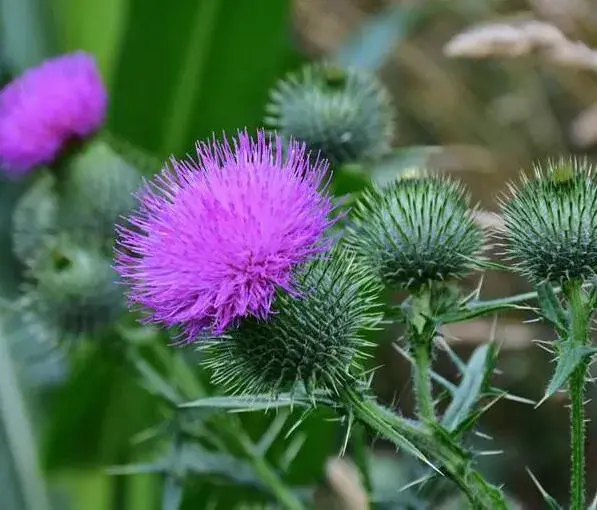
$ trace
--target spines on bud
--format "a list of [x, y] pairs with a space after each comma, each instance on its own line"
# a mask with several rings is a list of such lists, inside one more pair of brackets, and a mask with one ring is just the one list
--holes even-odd
[[266, 123], [287, 139], [291, 137], [304, 141], [315, 155], [320, 151], [324, 157], [334, 164], [353, 162], [377, 158], [389, 151], [394, 132], [393, 114], [389, 94], [375, 76], [353, 69], [342, 69], [329, 64], [311, 64], [280, 81], [271, 94], [267, 112]]
[[347, 244], [363, 261], [367, 266], [381, 277], [385, 283], [401, 288], [417, 288], [433, 281], [442, 281], [467, 275], [474, 267], [474, 258], [480, 253], [483, 243], [483, 235], [479, 226], [475, 224], [468, 196], [459, 183], [445, 178], [425, 177], [398, 180], [388, 187], [369, 189], [355, 207], [355, 212], [348, 228]]
[[509, 194], [501, 199], [505, 224], [504, 233], [506, 254], [515, 261], [517, 269], [532, 281], [538, 283], [547, 281], [557, 283], [572, 279], [585, 279], [593, 277], [597, 270], [597, 182], [593, 165], [586, 160], [570, 159], [561, 159], [557, 161], [550, 161], [545, 165], [535, 165], [533, 177], [523, 176], [519, 183], [509, 185]]
[[352, 256], [335, 251], [308, 264], [297, 277], [296, 296], [280, 291], [275, 304], [276, 314], [267, 320], [245, 319], [238, 328], [232, 330], [224, 337], [209, 340], [206, 344], [206, 363], [213, 371], [213, 380], [236, 392], [277, 394], [283, 391], [291, 391], [298, 384], [303, 383], [308, 389], [315, 388], [335, 389], [355, 376], [354, 364], [364, 355], [363, 350], [368, 344], [362, 335], [367, 331], [375, 328], [382, 316], [378, 301], [379, 283], [373, 276], [357, 263]]

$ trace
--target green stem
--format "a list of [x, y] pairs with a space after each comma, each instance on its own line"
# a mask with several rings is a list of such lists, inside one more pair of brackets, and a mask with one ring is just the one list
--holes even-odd
[[422, 420], [429, 423], [434, 423], [436, 421], [432, 391], [431, 375], [431, 363], [430, 342], [417, 342], [414, 347], [413, 352], [414, 361], [413, 372], [413, 381], [418, 412]]
[[428, 318], [433, 315], [431, 311], [432, 293], [430, 289], [425, 289], [413, 295], [412, 304], [413, 313], [410, 319], [408, 341], [411, 346], [414, 360], [412, 377], [418, 414], [425, 423], [435, 423], [436, 419], [432, 392], [431, 371], [431, 359], [433, 339], [436, 332], [435, 323]]
[[276, 498], [281, 507], [290, 510], [304, 510], [304, 505], [287, 486], [259, 453], [255, 449], [252, 444], [247, 439], [243, 433], [239, 438], [238, 444], [243, 448], [244, 452], [249, 458], [257, 475], [260, 479], [269, 489]]
[[[569, 385], [571, 404], [570, 418], [571, 438], [571, 479], [570, 483], [571, 505], [571, 510], [585, 510], [585, 490], [586, 486], [585, 477], [586, 466], [585, 455], [585, 421], [584, 404], [585, 382], [589, 364], [589, 360], [585, 358], [575, 369], [570, 376]], [[590, 321], [592, 312], [586, 299], [581, 283], [577, 280], [568, 284], [564, 290], [568, 303], [569, 320], [568, 339], [574, 346], [587, 346], [590, 342]]]
[[348, 408], [352, 410], [356, 418], [363, 422], [373, 430], [399, 447], [403, 448], [410, 443], [421, 452], [432, 462], [437, 464], [440, 471], [457, 484], [466, 496], [470, 503], [472, 508], [479, 510], [507, 510], [507, 505], [500, 490], [490, 484], [475, 470], [469, 457], [459, 446], [451, 442], [449, 437], [444, 434], [437, 434], [428, 428], [420, 428], [396, 415], [373, 400], [362, 395], [350, 388], [344, 388], [341, 396]]
[[571, 481], [570, 489], [571, 495], [571, 510], [585, 510], [585, 428], [584, 395], [585, 378], [587, 369], [587, 363], [581, 363], [572, 374], [570, 380], [569, 385], [571, 400]]

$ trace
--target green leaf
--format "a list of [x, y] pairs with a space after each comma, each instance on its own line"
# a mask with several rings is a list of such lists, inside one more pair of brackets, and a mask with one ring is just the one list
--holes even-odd
[[196, 140], [224, 130], [232, 131], [245, 126], [252, 128], [261, 123], [268, 90], [288, 66], [293, 55], [287, 33], [290, 16], [289, 0], [177, 0], [175, 8], [169, 3], [129, 0], [128, 21], [120, 47], [120, 57], [113, 80], [110, 125], [112, 130], [132, 142], [162, 157], [170, 153], [184, 154], [191, 151]]
[[51, 53], [47, 27], [44, 23], [49, 5], [43, 0], [0, 0], [0, 47], [3, 59], [12, 72], [20, 72], [30, 66], [38, 64]]
[[568, 326], [568, 318], [566, 312], [562, 306], [560, 301], [556, 295], [552, 286], [548, 282], [537, 286], [537, 290], [538, 300], [541, 307], [542, 315], [548, 320], [561, 332], [565, 331]]
[[50, 504], [44, 480], [42, 476], [38, 462], [34, 432], [25, 400], [20, 386], [10, 350], [9, 339], [4, 321], [4, 317], [0, 317], [0, 475], [2, 500], [4, 505], [8, 503], [10, 508], [14, 510], [50, 510]]
[[558, 349], [557, 363], [555, 371], [547, 387], [544, 395], [537, 407], [565, 385], [572, 373], [578, 366], [586, 361], [588, 357], [594, 354], [595, 349], [580, 345], [573, 344], [570, 340], [559, 342]]
[[421, 4], [403, 4], [395, 5], [368, 20], [342, 44], [339, 50], [329, 58], [342, 66], [347, 67], [354, 67], [370, 71], [375, 71], [381, 68], [394, 51], [395, 47], [413, 31], [423, 18], [423, 12]]
[[528, 308], [516, 304], [500, 302], [495, 302], [484, 304], [481, 301], [478, 305], [473, 302], [457, 310], [448, 312], [435, 318], [436, 321], [441, 324], [447, 324], [463, 322], [474, 319], [478, 317], [484, 316], [502, 311], [517, 309], [523, 310]]
[[466, 420], [473, 411], [475, 405], [481, 396], [487, 381], [492, 374], [497, 356], [497, 349], [496, 345], [492, 343], [477, 347], [470, 358], [463, 375], [462, 381], [454, 393], [450, 404], [446, 410], [442, 421], [443, 425], [447, 430], [452, 431], [456, 430], [462, 422]]
[[148, 391], [164, 399], [175, 407], [183, 401], [182, 397], [176, 389], [170, 384], [147, 362], [138, 355], [132, 356], [132, 361], [140, 375], [142, 384]]
[[[270, 410], [287, 407], [311, 407], [313, 404], [313, 400], [299, 393], [292, 394], [288, 393], [283, 393], [275, 397], [267, 394], [255, 395], [227, 396], [217, 396], [201, 398], [193, 401], [181, 404], [179, 407], [184, 408], [216, 408], [239, 412], [248, 412], [266, 410]], [[319, 402], [325, 401], [326, 392], [314, 392]]]

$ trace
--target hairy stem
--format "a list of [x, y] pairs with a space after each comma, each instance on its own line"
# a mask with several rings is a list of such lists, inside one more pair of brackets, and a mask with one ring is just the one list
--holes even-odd
[[414, 362], [413, 371], [413, 381], [415, 393], [417, 409], [421, 419], [426, 422], [434, 422], [436, 421], [432, 391], [431, 374], [431, 355], [430, 342], [419, 342], [414, 346], [413, 353]]
[[[571, 403], [570, 419], [571, 435], [571, 479], [570, 484], [571, 510], [585, 510], [585, 472], [586, 468], [585, 453], [585, 422], [584, 403], [585, 381], [590, 360], [586, 358], [578, 365], [572, 373], [569, 380], [569, 388]], [[590, 322], [592, 311], [584, 293], [580, 282], [575, 281], [569, 283], [564, 290], [568, 303], [569, 320], [568, 339], [574, 346], [587, 346], [590, 342]]]
[[570, 484], [571, 500], [571, 510], [585, 510], [585, 427], [584, 396], [585, 378], [587, 370], [587, 364], [583, 363], [577, 367], [571, 376], [569, 384], [571, 403], [570, 422], [571, 420], [571, 480]]
[[423, 291], [413, 296], [413, 313], [410, 319], [408, 340], [411, 347], [414, 361], [412, 375], [417, 411], [421, 419], [427, 423], [435, 423], [436, 421], [432, 390], [431, 373], [432, 344], [436, 329], [434, 323], [428, 319], [431, 314], [431, 295], [429, 291]]
[[460, 487], [474, 509], [481, 510], [507, 510], [507, 505], [501, 491], [486, 481], [481, 474], [476, 471], [468, 455], [445, 434], [438, 434], [428, 427], [421, 428], [397, 415], [380, 405], [372, 399], [360, 394], [353, 389], [345, 388], [342, 397], [345, 403], [357, 418], [383, 437], [391, 441], [400, 448], [416, 448], [442, 474], [449, 478]]

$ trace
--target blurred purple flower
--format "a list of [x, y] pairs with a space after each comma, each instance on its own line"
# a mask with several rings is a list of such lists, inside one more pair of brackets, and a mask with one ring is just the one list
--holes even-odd
[[325, 191], [328, 163], [310, 160], [304, 144], [292, 141], [285, 156], [281, 137], [267, 137], [261, 130], [255, 140], [245, 132], [240, 133], [231, 146], [227, 141], [197, 144], [198, 161], [171, 161], [172, 170], [167, 167], [141, 192], [139, 209], [131, 215], [129, 227], [121, 228], [116, 258], [116, 269], [131, 286], [130, 302], [140, 304], [151, 311], [149, 321], [182, 328], [186, 341], [190, 342], [206, 330], [219, 335], [243, 317], [250, 316], [265, 319], [272, 311], [272, 304], [277, 288], [293, 293], [293, 270], [330, 246], [324, 239], [325, 230], [335, 221], [330, 217], [334, 206]]
[[47, 60], [39, 66], [28, 70], [0, 91], [0, 165], [9, 175], [18, 176], [26, 173], [38, 165], [51, 163], [58, 155], [68, 141], [77, 138], [85, 138], [99, 129], [104, 121], [107, 105], [107, 94], [93, 56], [83, 52], [76, 52]]

